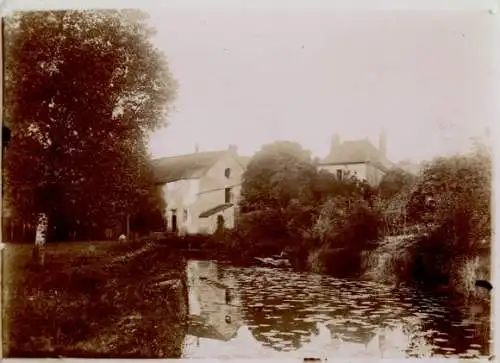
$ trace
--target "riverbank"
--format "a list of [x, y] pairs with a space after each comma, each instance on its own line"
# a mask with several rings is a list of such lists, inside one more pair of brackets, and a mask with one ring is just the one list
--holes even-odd
[[[466, 254], [451, 254], [443, 256], [431, 255], [435, 251], [427, 250], [426, 241], [426, 236], [411, 235], [387, 236], [373, 251], [363, 251], [362, 256], [362, 262], [363, 278], [390, 284], [415, 284], [427, 290], [453, 295], [457, 298], [474, 301], [489, 302], [490, 298], [489, 293], [475, 287], [476, 280], [491, 280], [491, 250], [488, 246], [475, 250], [471, 250]], [[440, 257], [443, 262], [439, 264]]]
[[3, 270], [4, 344], [3, 355], [9, 357], [23, 357], [140, 358], [177, 358], [181, 355], [187, 312], [185, 279], [183, 273], [184, 262], [180, 254], [167, 247], [154, 242], [142, 243], [93, 242], [88, 243], [47, 244], [43, 266], [35, 264], [31, 258], [32, 250], [30, 245], [6, 246], [3, 253]]
[[[342, 278], [352, 278], [375, 281], [390, 285], [411, 285], [428, 292], [443, 295], [448, 295], [453, 299], [459, 299], [471, 303], [490, 304], [490, 294], [484, 289], [475, 288], [475, 280], [490, 280], [490, 262], [491, 252], [486, 244], [481, 250], [468, 250], [466, 254], [456, 255], [449, 254], [445, 251], [436, 251], [432, 240], [428, 240], [428, 234], [413, 234], [381, 237], [379, 241], [370, 245], [370, 248], [361, 249], [354, 245], [348, 244], [344, 248], [332, 249], [312, 245], [305, 248], [290, 251], [289, 256], [294, 270], [307, 271]], [[225, 237], [208, 239], [203, 247], [205, 258], [224, 262], [239, 267], [258, 265], [257, 257], [268, 257], [281, 253], [279, 249], [267, 249], [267, 243], [260, 249], [260, 243], [249, 243], [244, 249], [243, 242], [229, 234]], [[443, 261], [439, 265], [436, 261]]]

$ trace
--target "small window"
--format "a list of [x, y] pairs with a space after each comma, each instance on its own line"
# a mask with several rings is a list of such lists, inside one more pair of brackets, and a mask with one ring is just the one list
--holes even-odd
[[225, 188], [225, 203], [231, 203], [231, 188]]
[[183, 214], [183, 219], [186, 224], [188, 220], [188, 210], [186, 209], [184, 209]]
[[224, 172], [225, 177], [228, 178], [229, 178], [231, 174], [231, 170], [230, 168], [226, 168]]
[[342, 178], [343, 174], [342, 169], [337, 169], [337, 177], [340, 181]]

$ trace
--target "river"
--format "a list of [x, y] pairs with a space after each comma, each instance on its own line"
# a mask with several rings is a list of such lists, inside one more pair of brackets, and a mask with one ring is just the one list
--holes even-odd
[[301, 273], [288, 270], [254, 267], [240, 268], [222, 265], [214, 261], [189, 260], [187, 266], [189, 313], [189, 328], [183, 344], [183, 358], [290, 358], [295, 357], [350, 358], [458, 357], [463, 358], [484, 357], [489, 355], [491, 341], [489, 313], [476, 307], [459, 306], [446, 297], [425, 294], [409, 287], [396, 287], [383, 285], [375, 282], [341, 279], [309, 273]]

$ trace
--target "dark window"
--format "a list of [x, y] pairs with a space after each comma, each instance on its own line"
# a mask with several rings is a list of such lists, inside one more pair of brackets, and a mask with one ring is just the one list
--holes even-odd
[[176, 231], [177, 233], [177, 227], [178, 229], [177, 222], [177, 211], [176, 209], [172, 209], [171, 224], [171, 231], [175, 233]]
[[342, 178], [342, 174], [343, 176], [342, 169], [337, 169], [337, 177], [340, 181]]
[[231, 188], [225, 188], [225, 203], [231, 203]]
[[230, 168], [226, 168], [224, 174], [226, 178], [229, 178], [231, 173], [231, 169]]

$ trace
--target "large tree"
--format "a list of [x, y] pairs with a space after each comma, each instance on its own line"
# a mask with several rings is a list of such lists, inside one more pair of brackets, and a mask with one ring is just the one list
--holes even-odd
[[298, 200], [302, 202], [310, 201], [312, 196], [312, 184], [316, 175], [316, 169], [312, 161], [310, 153], [304, 149], [297, 143], [285, 141], [280, 141], [263, 146], [252, 158], [243, 175], [242, 198], [241, 207], [243, 212], [266, 208], [271, 208], [282, 210], [288, 207], [293, 200]]
[[241, 208], [240, 231], [248, 233], [245, 238], [255, 240], [259, 245], [259, 252], [265, 253], [263, 245], [269, 245], [269, 251], [274, 250], [278, 251], [283, 247], [283, 243], [290, 243], [290, 236], [297, 243], [301, 229], [310, 224], [314, 211], [312, 186], [317, 173], [309, 152], [305, 150], [297, 143], [285, 141], [279, 141], [265, 146], [253, 156], [247, 167], [243, 176]]
[[88, 230], [94, 227], [110, 226], [130, 214], [142, 204], [149, 202], [154, 193], [152, 186], [146, 145], [148, 133], [166, 124], [167, 114], [175, 97], [177, 84], [171, 75], [165, 56], [155, 48], [150, 40], [153, 32], [147, 25], [145, 13], [136, 11], [53, 11], [16, 13], [5, 20], [5, 115], [12, 129], [12, 140], [5, 157], [7, 193], [16, 214], [25, 220], [35, 221], [43, 215], [72, 230]]

